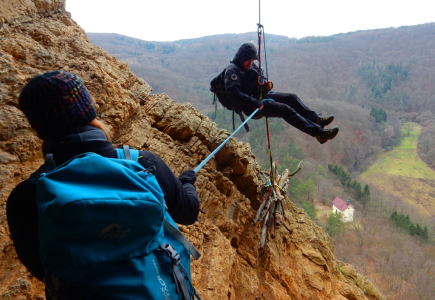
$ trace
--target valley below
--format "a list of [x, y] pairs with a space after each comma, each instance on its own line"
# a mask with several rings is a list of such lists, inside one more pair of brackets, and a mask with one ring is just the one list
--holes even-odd
[[418, 136], [422, 129], [421, 125], [414, 123], [404, 124], [402, 129], [403, 139], [401, 145], [386, 153], [374, 164], [361, 174], [361, 178], [372, 186], [376, 186], [379, 190], [392, 195], [398, 199], [394, 205], [397, 211], [401, 208], [401, 202], [408, 204], [416, 212], [426, 218], [435, 215], [435, 171], [424, 163], [420, 158], [417, 152], [417, 144]]

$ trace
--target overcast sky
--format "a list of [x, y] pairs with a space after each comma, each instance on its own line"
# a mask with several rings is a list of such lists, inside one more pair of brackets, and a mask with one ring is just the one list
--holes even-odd
[[[66, 0], [66, 9], [72, 14], [72, 18], [87, 32], [110, 33], [116, 33], [149, 41], [171, 41], [194, 38], [218, 34], [252, 32], [257, 30], [257, 24], [259, 20], [259, 0]], [[410, 1], [396, 0], [305, 0], [301, 1], [279, 0], [261, 0], [261, 22], [264, 26], [265, 34], [275, 34], [299, 38], [307, 36], [323, 36], [360, 30], [384, 28], [429, 23], [435, 21], [435, 0], [414, 0]]]

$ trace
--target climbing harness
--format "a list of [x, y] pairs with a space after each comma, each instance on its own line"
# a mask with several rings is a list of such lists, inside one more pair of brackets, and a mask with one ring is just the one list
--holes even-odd
[[205, 159], [194, 169], [194, 172], [197, 173], [213, 156], [228, 142], [230, 138], [234, 136], [235, 133], [251, 119], [256, 113], [259, 109], [257, 108], [233, 133], [222, 143]]

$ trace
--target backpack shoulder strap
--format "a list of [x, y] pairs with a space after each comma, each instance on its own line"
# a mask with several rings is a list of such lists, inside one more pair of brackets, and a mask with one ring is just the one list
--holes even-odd
[[166, 219], [165, 220], [163, 225], [165, 230], [168, 232], [174, 237], [188, 249], [193, 258], [196, 260], [201, 256], [201, 254], [188, 240], [179, 230]]
[[137, 161], [139, 157], [139, 150], [133, 149], [127, 145], [125, 145], [120, 148], [116, 149], [117, 157], [120, 159], [124, 159]]
[[49, 169], [50, 171], [55, 169], [56, 167], [56, 166], [53, 155], [54, 154], [50, 153], [46, 155], [45, 164], [48, 170]]

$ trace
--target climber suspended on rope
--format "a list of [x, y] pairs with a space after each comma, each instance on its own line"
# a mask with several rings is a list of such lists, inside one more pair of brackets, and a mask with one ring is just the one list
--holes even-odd
[[[199, 165], [194, 171], [198, 172], [226, 143], [243, 125], [248, 132], [247, 121], [252, 118], [258, 119], [264, 116], [266, 120], [267, 135], [271, 169], [270, 174], [270, 183], [274, 185], [273, 165], [268, 122], [268, 117], [278, 117], [282, 118], [291, 125], [300, 130], [316, 138], [322, 144], [332, 139], [338, 134], [339, 128], [324, 129], [324, 127], [330, 124], [334, 119], [333, 115], [323, 118], [319, 116], [316, 112], [309, 109], [295, 94], [275, 92], [271, 91], [273, 87], [273, 83], [268, 80], [267, 69], [266, 49], [264, 50], [266, 62], [266, 76], [261, 67], [261, 38], [264, 30], [259, 13], [258, 34], [258, 45], [259, 43], [258, 56], [256, 47], [251, 43], [245, 43], [238, 50], [234, 58], [230, 61], [230, 65], [211, 81], [210, 86], [210, 91], [214, 93], [214, 97], [213, 104], [217, 105], [216, 97], [225, 108], [233, 111], [233, 126], [234, 132]], [[239, 114], [243, 122], [237, 130], [235, 130], [234, 117], [234, 113]], [[245, 120], [241, 112], [250, 117]], [[253, 60], [258, 60], [258, 68]]]
[[335, 127], [328, 129], [323, 128], [330, 124], [334, 119], [333, 115], [324, 118], [320, 117], [317, 113], [306, 106], [295, 94], [278, 92], [272, 91], [273, 83], [265, 78], [260, 69], [254, 62], [254, 60], [259, 60], [256, 47], [251, 43], [244, 43], [238, 50], [225, 72], [224, 80], [226, 92], [229, 98], [238, 105], [245, 114], [249, 116], [258, 108], [259, 110], [253, 118], [258, 119], [263, 117], [277, 117], [281, 118], [294, 127], [316, 138], [322, 144], [332, 139], [337, 135], [339, 128]]

